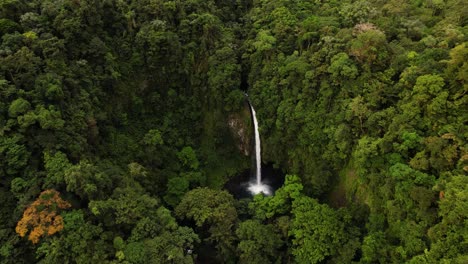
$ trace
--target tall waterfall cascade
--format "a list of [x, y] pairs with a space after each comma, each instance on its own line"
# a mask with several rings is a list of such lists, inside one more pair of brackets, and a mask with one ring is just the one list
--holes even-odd
[[256, 117], [256, 113], [252, 105], [250, 105], [252, 114], [254, 127], [255, 135], [255, 146], [256, 166], [256, 178], [257, 182], [256, 182], [259, 186], [261, 183], [261, 144], [260, 137], [258, 129], [258, 122]]
[[267, 184], [262, 184], [261, 179], [261, 143], [260, 136], [258, 128], [258, 123], [255, 110], [251, 103], [249, 101], [252, 117], [254, 127], [255, 137], [255, 150], [256, 172], [255, 170], [256, 181], [254, 182], [249, 184], [248, 190], [253, 194], [257, 194], [262, 193], [266, 195], [270, 195], [271, 191], [270, 186], [266, 185]]

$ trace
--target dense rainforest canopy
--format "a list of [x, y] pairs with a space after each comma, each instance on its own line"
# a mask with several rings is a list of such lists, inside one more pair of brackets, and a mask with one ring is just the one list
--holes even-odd
[[[465, 0], [47, 0], [0, 0], [0, 263], [279, 263], [468, 263], [468, 6]], [[248, 142], [239, 142], [239, 130], [251, 138], [251, 123], [245, 101], [245, 90], [256, 109], [263, 143], [262, 159], [287, 174], [284, 184], [273, 196], [259, 196], [238, 200], [222, 187], [227, 181], [252, 166]]]

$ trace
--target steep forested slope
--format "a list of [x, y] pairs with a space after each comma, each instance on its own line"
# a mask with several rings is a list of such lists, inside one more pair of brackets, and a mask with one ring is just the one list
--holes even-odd
[[[467, 88], [467, 9], [461, 1], [348, 1], [258, 1], [247, 15], [253, 26], [244, 45], [246, 52], [243, 56], [249, 68], [250, 93], [262, 122], [262, 134], [266, 142], [265, 157], [301, 176], [307, 194], [324, 197], [343, 205], [342, 196], [346, 196], [348, 206], [359, 206], [367, 212], [366, 226], [361, 222], [363, 237], [361, 249], [363, 262], [400, 263], [411, 260], [416, 262], [437, 262], [440, 258], [457, 259], [457, 252], [466, 252], [466, 225], [467, 203], [466, 199], [467, 177], [466, 144], [468, 115]], [[358, 217], [363, 217], [362, 212], [351, 212]], [[446, 206], [453, 208], [452, 212], [445, 211]], [[466, 261], [466, 255], [456, 261]]]
[[[137, 0], [0, 0], [0, 263], [312, 263], [463, 263], [468, 261], [468, 190], [467, 126], [468, 122], [468, 10], [463, 0], [431, 1], [326, 0], [320, 1], [280, 0], [197, 1]], [[263, 143], [262, 159], [290, 174], [275, 195], [237, 201], [221, 187], [230, 178], [250, 167], [250, 159], [240, 149], [230, 119], [248, 129], [250, 120], [245, 117], [245, 90], [257, 111]]]

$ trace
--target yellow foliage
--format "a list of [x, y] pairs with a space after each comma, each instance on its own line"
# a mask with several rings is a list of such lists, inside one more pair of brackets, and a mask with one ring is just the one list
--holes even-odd
[[30, 40], [34, 40], [38, 38], [36, 33], [32, 31], [28, 31], [28, 32], [23, 33], [23, 35], [26, 39]]
[[45, 235], [52, 235], [62, 230], [63, 228], [63, 218], [56, 212], [60, 209], [65, 209], [72, 206], [66, 201], [61, 199], [58, 191], [51, 189], [42, 192], [37, 200], [35, 201], [24, 211], [22, 219], [17, 223], [16, 232], [23, 238], [30, 229], [31, 229], [28, 239], [34, 244], [38, 243], [40, 238]]

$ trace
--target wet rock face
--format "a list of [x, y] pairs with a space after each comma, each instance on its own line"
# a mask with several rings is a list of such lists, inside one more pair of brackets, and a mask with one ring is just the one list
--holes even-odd
[[246, 156], [250, 155], [251, 133], [249, 129], [249, 126], [243, 114], [237, 113], [228, 115], [228, 125], [230, 129], [232, 135], [235, 140], [238, 150]]

